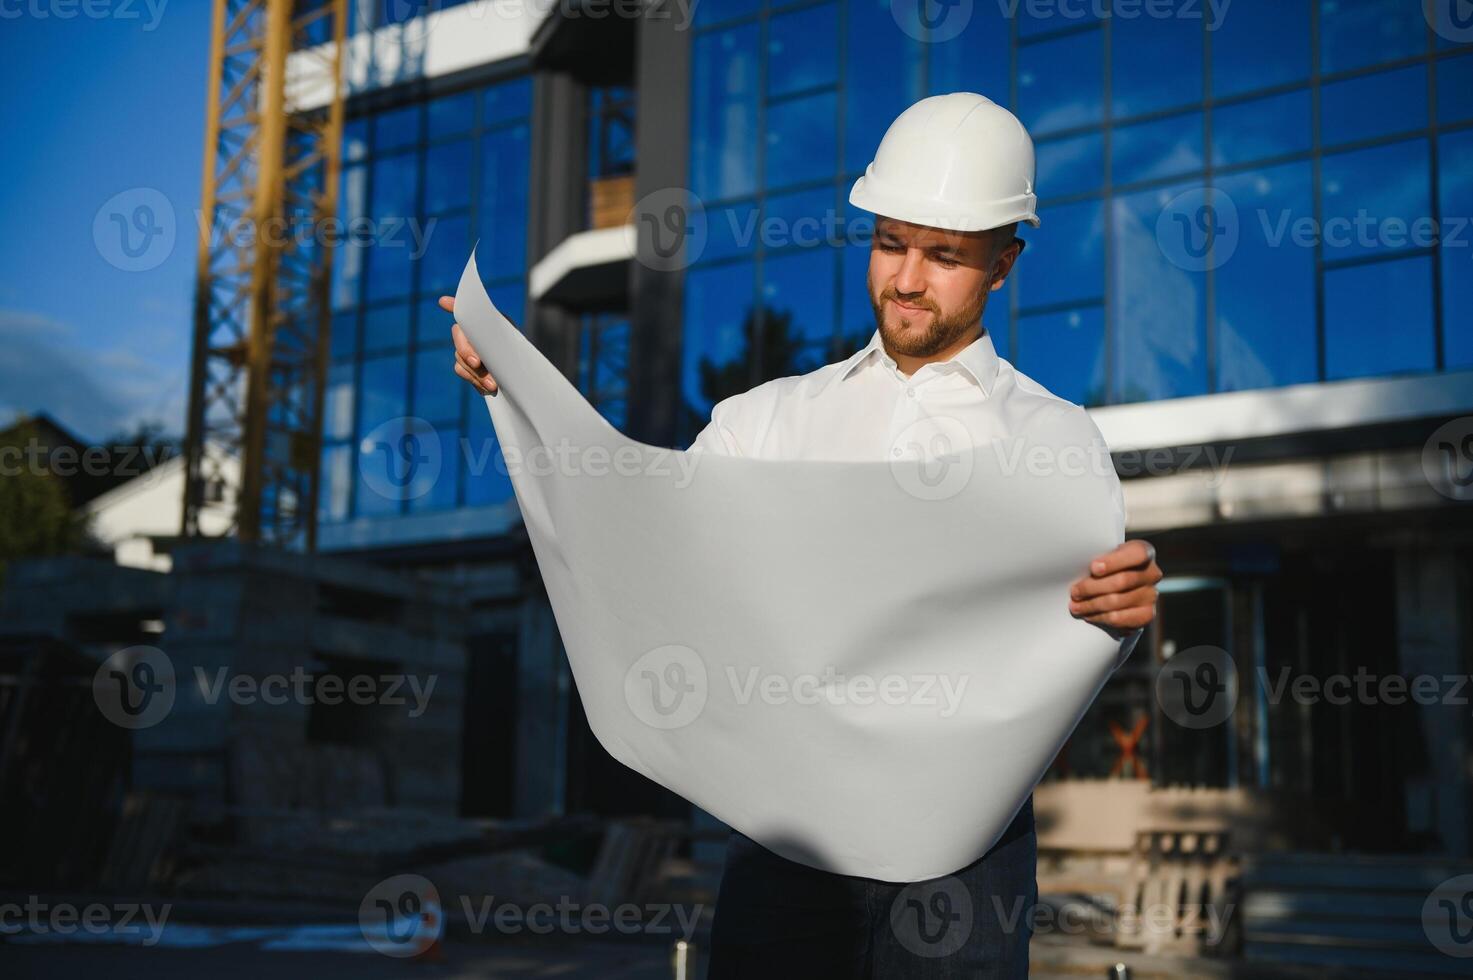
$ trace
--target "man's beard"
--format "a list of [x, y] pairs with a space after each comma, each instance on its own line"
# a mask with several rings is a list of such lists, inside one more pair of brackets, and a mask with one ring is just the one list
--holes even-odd
[[914, 323], [909, 327], [892, 327], [887, 324], [885, 315], [889, 301], [898, 298], [893, 288], [887, 290], [876, 303], [871, 290], [871, 303], [878, 329], [887, 348], [902, 355], [913, 357], [929, 357], [948, 349], [969, 333], [978, 324], [988, 299], [988, 290], [982, 290], [971, 303], [948, 316], [942, 316], [934, 303], [928, 300], [922, 301], [922, 308], [931, 314], [917, 313], [915, 319], [928, 321], [919, 330]]

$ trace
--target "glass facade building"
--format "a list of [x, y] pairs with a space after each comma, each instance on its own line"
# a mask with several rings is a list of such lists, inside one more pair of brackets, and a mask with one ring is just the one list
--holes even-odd
[[[926, 94], [973, 90], [1013, 109], [1036, 139], [1041, 229], [1023, 228], [1029, 245], [1005, 292], [994, 295], [983, 319], [1000, 354], [1061, 397], [1092, 407], [1387, 374], [1436, 372], [1473, 366], [1473, 233], [1473, 53], [1431, 30], [1418, 4], [1392, 0], [1236, 0], [1216, 24], [1209, 5], [1167, 5], [1196, 16], [1098, 18], [1089, 4], [1029, 5], [958, 4], [928, 28], [914, 4], [856, 0], [767, 7], [752, 0], [709, 0], [699, 6], [692, 46], [690, 186], [706, 207], [708, 244], [687, 276], [682, 390], [695, 421], [732, 390], [842, 357], [874, 330], [866, 289], [868, 218], [847, 205], [847, 194], [895, 114]], [[792, 342], [775, 358], [753, 348], [782, 337], [752, 325], [756, 310]], [[830, 233], [800, 241], [798, 218]]]

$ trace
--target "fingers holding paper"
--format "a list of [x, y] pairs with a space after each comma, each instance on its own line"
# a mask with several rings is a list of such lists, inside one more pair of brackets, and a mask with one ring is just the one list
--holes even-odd
[[[454, 368], [456, 375], [470, 383], [482, 394], [494, 394], [499, 390], [497, 383], [483, 363], [459, 324], [452, 324], [452, 337], [456, 354]], [[448, 312], [454, 313], [454, 298], [449, 296], [442, 296], [439, 300], [440, 307]]]
[[1069, 608], [1072, 615], [1092, 623], [1118, 639], [1150, 624], [1154, 618], [1157, 595], [1156, 585], [1164, 574], [1155, 559], [1155, 548], [1144, 539], [1132, 539], [1092, 561], [1089, 574], [1075, 581], [1071, 586]]

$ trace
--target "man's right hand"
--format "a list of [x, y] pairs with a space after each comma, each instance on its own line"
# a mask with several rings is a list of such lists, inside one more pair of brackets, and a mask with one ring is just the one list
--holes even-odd
[[[482, 394], [495, 394], [498, 390], [498, 385], [478, 356], [459, 324], [452, 324], [452, 336], [456, 354], [454, 370], [457, 375], [471, 384]], [[453, 314], [454, 299], [450, 296], [441, 296], [438, 302], [441, 308]]]

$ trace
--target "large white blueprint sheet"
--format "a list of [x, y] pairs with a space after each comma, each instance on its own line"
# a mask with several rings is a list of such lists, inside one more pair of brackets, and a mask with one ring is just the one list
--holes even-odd
[[485, 398], [588, 719], [609, 754], [790, 860], [837, 873], [904, 883], [943, 876], [974, 862], [1000, 837], [1113, 669], [1120, 644], [1067, 612], [1068, 588], [1094, 557], [1121, 543], [1111, 473], [1077, 465], [1078, 449], [1098, 437], [1081, 411], [1028, 433], [1027, 446], [968, 446], [952, 464], [968, 466], [965, 484], [942, 495], [925, 460], [851, 462], [756, 459], [674, 451], [630, 440], [607, 422], [560, 372], [492, 305], [471, 257], [455, 297], [455, 316], [500, 387]]

